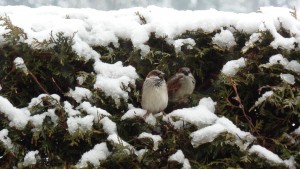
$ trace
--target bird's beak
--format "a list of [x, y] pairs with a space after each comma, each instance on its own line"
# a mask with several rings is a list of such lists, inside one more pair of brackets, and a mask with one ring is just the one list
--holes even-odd
[[165, 73], [162, 73], [158, 76], [162, 79], [165, 77]]

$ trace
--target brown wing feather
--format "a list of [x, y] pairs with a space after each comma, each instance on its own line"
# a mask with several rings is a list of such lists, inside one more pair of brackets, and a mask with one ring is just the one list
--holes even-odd
[[171, 94], [177, 91], [181, 86], [181, 84], [177, 82], [184, 76], [182, 75], [176, 74], [167, 81], [168, 93]]

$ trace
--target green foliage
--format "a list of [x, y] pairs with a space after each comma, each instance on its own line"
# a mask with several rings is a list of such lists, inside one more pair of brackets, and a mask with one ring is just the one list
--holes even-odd
[[[33, 132], [33, 124], [29, 123], [23, 131], [9, 126], [9, 120], [0, 112], [0, 128], [9, 128], [9, 136], [15, 146], [11, 151], [0, 144], [0, 168], [9, 168], [20, 165], [26, 153], [31, 150], [39, 150], [40, 159], [36, 165], [27, 168], [50, 168], [75, 167], [82, 154], [92, 149], [94, 145], [103, 142], [107, 142], [111, 154], [108, 159], [101, 161], [101, 168], [181, 168], [182, 164], [175, 162], [168, 161], [169, 156], [181, 149], [193, 168], [209, 169], [220, 168], [287, 168], [286, 166], [274, 164], [254, 154], [250, 154], [242, 150], [233, 143], [236, 136], [226, 132], [221, 134], [212, 142], [207, 143], [195, 148], [191, 145], [190, 134], [198, 129], [194, 126], [189, 126], [182, 129], [176, 129], [170, 124], [158, 118], [158, 125], [154, 127], [145, 123], [143, 119], [133, 119], [121, 120], [122, 114], [127, 111], [128, 103], [121, 99], [119, 106], [111, 97], [106, 96], [104, 92], [93, 87], [96, 77], [93, 71], [93, 60], [86, 61], [72, 50], [73, 38], [66, 36], [62, 33], [50, 34], [50, 39], [41, 42], [37, 40], [30, 46], [23, 41], [27, 38], [23, 30], [13, 25], [7, 16], [0, 18], [8, 32], [5, 36], [6, 43], [0, 47], [0, 83], [2, 87], [1, 94], [19, 108], [27, 106], [31, 99], [43, 93], [57, 94], [61, 97], [61, 101], [53, 102], [51, 97], [47, 97], [43, 100], [43, 104], [35, 106], [30, 109], [31, 115], [38, 115], [51, 109], [55, 109], [55, 114], [59, 117], [57, 125], [53, 123], [50, 117], [46, 117], [40, 130]], [[245, 42], [249, 40], [250, 35], [233, 28], [237, 45], [231, 49], [222, 49], [212, 44], [212, 37], [221, 30], [209, 33], [200, 30], [188, 31], [179, 36], [175, 39], [193, 38], [197, 44], [191, 49], [183, 45], [180, 51], [176, 51], [173, 46], [166, 42], [167, 37], [157, 37], [153, 32], [147, 43], [151, 50], [147, 55], [141, 57], [140, 50], [135, 48], [129, 39], [120, 39], [118, 48], [111, 44], [107, 46], [93, 46], [94, 50], [101, 54], [101, 61], [109, 63], [114, 63], [121, 60], [125, 65], [133, 65], [141, 78], [136, 81], [137, 86], [130, 86], [129, 103], [139, 108], [140, 104], [141, 88], [143, 79], [151, 69], [159, 69], [165, 72], [169, 78], [179, 67], [186, 66], [191, 68], [197, 82], [195, 91], [186, 107], [196, 106], [202, 96], [210, 96], [217, 102], [216, 111], [217, 116], [225, 116], [240, 128], [253, 134], [257, 139], [254, 143], [264, 146], [284, 159], [294, 156], [298, 168], [300, 161], [299, 153], [300, 147], [299, 136], [290, 135], [300, 124], [300, 102], [299, 75], [292, 71], [284, 69], [281, 65], [274, 65], [268, 68], [259, 66], [267, 61], [273, 54], [281, 54], [289, 60], [299, 60], [300, 51], [296, 50], [274, 49], [269, 46], [273, 39], [271, 32], [261, 32], [260, 40], [244, 53], [241, 52]], [[93, 129], [88, 132], [77, 131], [71, 136], [67, 129], [67, 113], [63, 108], [63, 101], [69, 101], [75, 108], [79, 104], [65, 94], [76, 86], [84, 87], [92, 91], [92, 96], [89, 101], [94, 106], [102, 108], [112, 114], [111, 120], [117, 123], [117, 129], [119, 136], [138, 150], [147, 149], [146, 153], [140, 158], [132, 152], [125, 151], [128, 147], [112, 144], [106, 140], [108, 135], [104, 132], [101, 124], [94, 124]], [[222, 75], [220, 71], [226, 62], [241, 57], [247, 58], [247, 66], [243, 68], [232, 78]], [[159, 135], [163, 138], [157, 150], [153, 150], [153, 142], [148, 139], [137, 139], [138, 135], [145, 131]], [[291, 85], [283, 82], [280, 78], [280, 73], [289, 73], [295, 75], [296, 85]], [[22, 57], [28, 69], [28, 75], [16, 68], [13, 61], [18, 57]], [[259, 105], [254, 106], [256, 102], [267, 90], [275, 93]], [[141, 14], [136, 13], [142, 24], [147, 24], [146, 20]], [[85, 81], [81, 85], [76, 81], [78, 76], [84, 77]], [[290, 33], [282, 27], [280, 34], [286, 36]], [[91, 163], [87, 168], [95, 168]], [[166, 113], [170, 112], [175, 107], [171, 107]], [[236, 99], [238, 95], [240, 100]]]

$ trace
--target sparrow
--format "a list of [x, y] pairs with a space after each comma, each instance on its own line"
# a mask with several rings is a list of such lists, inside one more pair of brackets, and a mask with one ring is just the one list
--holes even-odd
[[157, 70], [153, 70], [148, 73], [148, 74], [143, 84], [142, 91], [142, 96], [141, 105], [143, 109], [147, 111], [144, 117], [147, 117], [151, 112], [151, 114], [155, 114], [160, 112], [164, 110], [167, 106], [168, 102], [168, 92], [166, 83], [165, 78], [164, 80], [165, 74], [161, 71]]
[[195, 88], [196, 81], [194, 77], [191, 72], [190, 68], [186, 67], [181, 67], [177, 72], [177, 73], [170, 78], [167, 82], [168, 94], [169, 98], [169, 102], [174, 103], [185, 103], [188, 101], [188, 97], [192, 94]]

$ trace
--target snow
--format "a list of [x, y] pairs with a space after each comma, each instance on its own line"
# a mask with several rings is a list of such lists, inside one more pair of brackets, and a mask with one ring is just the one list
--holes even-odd
[[273, 95], [275, 93], [272, 91], [266, 91], [260, 98], [259, 97], [257, 101], [256, 101], [254, 106], [257, 107], [258, 106], [262, 103], [267, 99]]
[[0, 113], [3, 113], [10, 121], [9, 125], [12, 127], [16, 127], [18, 129], [24, 129], [27, 124], [30, 118], [30, 112], [26, 109], [19, 109], [15, 107], [5, 98], [1, 96], [0, 97]]
[[237, 73], [239, 69], [245, 67], [246, 65], [246, 59], [242, 57], [236, 60], [232, 60], [227, 62], [223, 67], [221, 71], [221, 72], [227, 76], [232, 77]]
[[113, 143], [114, 144], [121, 146], [122, 146], [126, 149], [124, 149], [124, 153], [129, 154], [127, 155], [134, 153], [136, 153], [136, 151], [134, 147], [122, 139], [116, 134], [112, 134], [108, 136], [107, 140]]
[[240, 129], [233, 124], [230, 120], [225, 117], [220, 117], [222, 118], [218, 118], [215, 124], [202, 128], [190, 134], [191, 138], [192, 138], [191, 143], [193, 147], [197, 147], [203, 144], [214, 141], [214, 139], [218, 137], [221, 133], [225, 133], [226, 132], [231, 133], [234, 137], [235, 135], [235, 140], [234, 144], [235, 144], [240, 147], [241, 150], [246, 150], [249, 145], [255, 140], [255, 137], [253, 136], [248, 132], [241, 131]]
[[84, 153], [76, 166], [78, 168], [84, 168], [88, 167], [88, 163], [92, 164], [95, 167], [99, 167], [100, 165], [100, 161], [107, 159], [107, 157], [111, 154], [108, 149], [106, 143], [99, 143], [101, 144], [96, 144], [93, 149], [89, 151]]
[[[145, 113], [146, 115], [146, 110], [140, 108], [136, 108], [132, 105], [130, 103], [128, 106], [129, 110], [121, 117], [121, 120], [123, 120], [137, 118], [137, 117], [142, 119], [148, 124], [153, 126], [156, 125], [156, 118], [151, 114], [150, 114], [146, 117], [144, 118]], [[158, 113], [156, 116], [159, 115]]]
[[79, 87], [75, 87], [75, 90], [70, 89], [69, 94], [68, 92], [68, 96], [72, 97], [77, 103], [79, 103], [84, 99], [90, 99], [92, 95], [92, 92], [89, 90], [85, 88]]
[[8, 149], [12, 149], [13, 147], [12, 141], [11, 140], [8, 136], [8, 130], [6, 129], [2, 129], [0, 132], [0, 140], [4, 146]]
[[274, 55], [269, 58], [269, 62], [265, 64], [260, 65], [260, 67], [263, 67], [268, 68], [276, 64], [281, 64], [285, 69], [293, 71], [296, 73], [300, 74], [300, 63], [298, 61], [294, 60], [289, 61], [280, 54], [275, 54], [277, 55]]
[[27, 152], [27, 153], [24, 158], [23, 166], [26, 166], [24, 167], [31, 165], [35, 165], [37, 162], [36, 156], [38, 155], [39, 151], [37, 150], [35, 151], [31, 151]]
[[142, 133], [138, 136], [139, 140], [141, 138], [149, 138], [153, 141], [154, 145], [153, 144], [153, 149], [155, 152], [158, 148], [158, 143], [162, 141], [162, 139], [160, 135], [153, 135], [149, 133], [144, 132]]
[[175, 49], [177, 52], [180, 51], [181, 51], [181, 47], [184, 45], [187, 45], [187, 49], [192, 49], [194, 48], [192, 47], [196, 45], [196, 41], [195, 43], [194, 39], [188, 38], [186, 39], [179, 39], [175, 40], [173, 44]]
[[235, 39], [231, 31], [227, 30], [225, 30], [222, 28], [220, 33], [215, 34], [215, 35], [212, 40], [213, 43], [217, 45], [217, 46], [222, 48], [225, 49], [229, 49], [235, 46], [236, 44]]
[[116, 123], [111, 120], [107, 117], [104, 117], [104, 118], [100, 120], [100, 124], [104, 125], [103, 126], [103, 129], [106, 133], [110, 135], [115, 134], [117, 134], [117, 127]]
[[252, 154], [253, 154], [253, 153], [258, 155], [259, 157], [264, 158], [272, 162], [277, 163], [283, 163], [283, 160], [277, 155], [263, 147], [259, 145], [254, 145], [249, 149], [249, 153]]
[[[181, 128], [183, 127], [183, 123], [179, 121], [189, 122], [187, 123], [193, 124], [199, 128], [209, 125], [213, 123], [217, 120], [217, 116], [214, 114], [215, 106], [216, 102], [213, 102], [211, 98], [203, 98], [199, 101], [199, 105], [195, 107], [187, 108], [186, 108], [175, 110], [164, 117], [163, 120], [171, 122], [174, 126], [176, 128]], [[174, 119], [178, 119], [177, 122], [172, 120]]]
[[16, 57], [18, 58], [15, 58], [14, 62], [16, 69], [20, 69], [22, 71], [27, 75], [28, 74], [28, 70], [25, 64], [23, 59], [20, 57]]
[[50, 117], [52, 122], [53, 122], [55, 126], [57, 125], [58, 117], [55, 113], [55, 109], [48, 109], [48, 111], [41, 114], [37, 114], [33, 116], [30, 117], [30, 121], [33, 125], [36, 128], [31, 130], [34, 131], [39, 131], [42, 127], [43, 122], [46, 116]]
[[94, 122], [97, 123], [98, 123], [101, 118], [105, 116], [110, 116], [112, 115], [105, 110], [100, 108], [99, 108], [95, 106], [92, 106], [91, 103], [90, 103], [86, 101], [83, 102], [75, 109], [79, 109], [86, 112], [88, 114], [94, 116]]
[[71, 135], [72, 135], [78, 131], [83, 133], [89, 131], [93, 130], [92, 129], [94, 118], [94, 116], [90, 115], [88, 115], [84, 117], [68, 117], [67, 122], [68, 130]]
[[295, 79], [294, 75], [290, 74], [285, 74], [281, 73], [280, 76], [281, 79], [285, 82], [289, 84], [294, 85], [295, 83]]
[[182, 169], [191, 169], [191, 167], [188, 159], [186, 158], [185, 157], [182, 151], [183, 150], [177, 150], [177, 152], [169, 157], [168, 160], [169, 161], [177, 161], [179, 163], [183, 164], [183, 165]]
[[64, 101], [64, 109], [65, 111], [68, 115], [70, 117], [78, 115], [82, 114], [79, 112], [81, 111], [75, 110], [74, 110], [72, 105], [67, 101]]
[[119, 103], [121, 98], [125, 99], [126, 101], [128, 98], [128, 93], [122, 88], [130, 86], [128, 85], [130, 84], [135, 85], [135, 80], [139, 77], [137, 73], [136, 72], [134, 67], [130, 66], [123, 67], [122, 62], [119, 61], [113, 64], [104, 63], [99, 61], [95, 63], [94, 67], [95, 71], [97, 74], [97, 78], [95, 83], [94, 86], [96, 89], [99, 89], [104, 92], [107, 96], [111, 96], [115, 100], [117, 104]]
[[248, 41], [246, 42], [244, 47], [242, 48], [242, 52], [245, 53], [249, 50], [248, 49], [252, 48], [254, 47], [256, 42], [259, 41], [260, 41], [260, 39], [262, 35], [261, 33], [253, 33], [250, 37]]
[[58, 105], [56, 104], [60, 103], [60, 96], [56, 94], [49, 95], [47, 94], [40, 94], [38, 97], [34, 98], [32, 98], [30, 103], [28, 105], [28, 109], [30, 109], [34, 107], [35, 106], [44, 106], [43, 101], [43, 100], [47, 100], [49, 104], [54, 105]]

